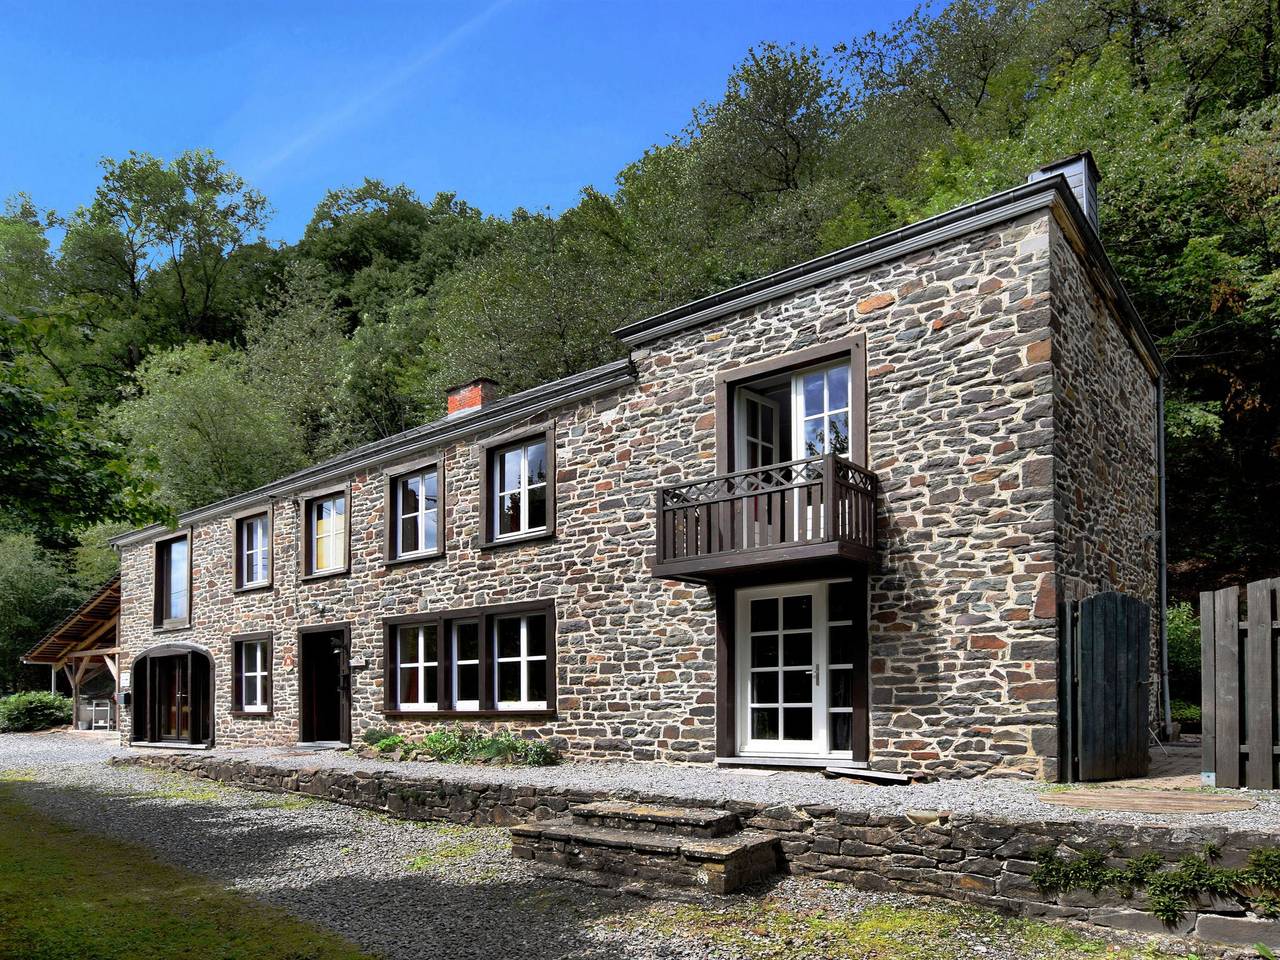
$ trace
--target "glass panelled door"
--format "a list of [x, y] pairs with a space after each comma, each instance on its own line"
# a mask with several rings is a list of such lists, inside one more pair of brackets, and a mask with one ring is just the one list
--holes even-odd
[[738, 592], [738, 655], [739, 659], [740, 747], [744, 753], [794, 754], [819, 754], [826, 751], [825, 687], [821, 683], [825, 646], [820, 637], [825, 616], [825, 598], [811, 585]]
[[864, 740], [865, 717], [867, 665], [863, 623], [851, 581], [841, 580], [739, 590], [736, 603], [737, 631], [738, 748], [741, 754], [769, 756], [790, 755], [851, 759], [850, 751]]

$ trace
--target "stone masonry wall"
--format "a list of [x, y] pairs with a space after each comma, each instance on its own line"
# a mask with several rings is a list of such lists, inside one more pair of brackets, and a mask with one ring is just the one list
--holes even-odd
[[[1056, 774], [1056, 674], [1054, 588], [1054, 374], [1045, 346], [1052, 324], [1051, 217], [1044, 211], [677, 334], [633, 353], [638, 381], [605, 396], [563, 407], [528, 425], [557, 424], [557, 538], [482, 551], [478, 491], [483, 436], [445, 448], [446, 556], [389, 568], [381, 562], [382, 470], [351, 477], [351, 573], [319, 581], [299, 580], [298, 500], [276, 501], [274, 583], [270, 590], [240, 595], [232, 591], [231, 520], [210, 521], [194, 531], [193, 628], [162, 635], [151, 627], [151, 544], [129, 547], [123, 556], [122, 663], [166, 639], [208, 647], [216, 664], [216, 735], [221, 746], [289, 742], [297, 739], [297, 627], [351, 621], [353, 658], [368, 664], [353, 676], [353, 732], [376, 726], [419, 734], [433, 722], [388, 722], [382, 715], [382, 617], [536, 599], [556, 601], [558, 665], [557, 719], [506, 725], [553, 739], [573, 757], [711, 761], [715, 742], [714, 602], [706, 589], [652, 579], [655, 487], [715, 474], [714, 378], [719, 371], [864, 332], [867, 338], [869, 462], [883, 484], [879, 515], [880, 562], [871, 577], [871, 761], [876, 769], [925, 769], [941, 776], [994, 772], [1052, 777]], [[274, 716], [231, 717], [230, 635], [261, 630], [274, 632]], [[1059, 266], [1066, 278], [1081, 271], [1078, 262]]]
[[[1158, 482], [1155, 449], [1157, 426], [1156, 388], [1154, 380], [1111, 317], [1096, 290], [1088, 284], [1075, 249], [1055, 223], [1051, 238], [1053, 253], [1052, 335], [1043, 348], [1051, 351], [1055, 377], [1055, 433], [1053, 475], [1057, 495], [1058, 585], [1063, 599], [1078, 600], [1097, 592], [1113, 590], [1134, 595], [1152, 604], [1156, 603]], [[1153, 642], [1157, 622], [1153, 615]]]
[[1167, 925], [1150, 913], [1142, 890], [1127, 899], [1108, 889], [1098, 893], [1044, 891], [1031, 879], [1040, 850], [1071, 858], [1088, 849], [1107, 853], [1109, 866], [1123, 868], [1141, 854], [1155, 853], [1170, 867], [1187, 855], [1202, 855], [1208, 844], [1217, 847], [1220, 867], [1242, 866], [1251, 850], [1277, 845], [1277, 834], [1212, 828], [1142, 827], [1075, 820], [1029, 823], [1004, 820], [996, 813], [982, 817], [923, 810], [894, 815], [822, 805], [776, 806], [730, 800], [711, 803], [638, 792], [616, 793], [466, 781], [465, 772], [420, 774], [283, 767], [191, 755], [136, 757], [112, 761], [174, 770], [251, 789], [304, 794], [412, 820], [503, 826], [561, 817], [577, 805], [608, 800], [726, 809], [736, 814], [744, 828], [777, 838], [782, 869], [868, 889], [894, 891], [968, 902], [1022, 916], [1072, 920], [1149, 933], [1196, 936], [1205, 941], [1280, 946], [1280, 922], [1249, 916], [1246, 905], [1226, 896], [1197, 901], [1176, 924]]

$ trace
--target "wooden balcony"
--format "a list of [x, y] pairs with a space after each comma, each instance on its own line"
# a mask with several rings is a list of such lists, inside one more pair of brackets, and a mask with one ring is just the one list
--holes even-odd
[[717, 476], [706, 480], [661, 487], [658, 493], [656, 576], [703, 583], [726, 576], [768, 572], [790, 566], [820, 565], [826, 562], [872, 564], [875, 552], [875, 509], [877, 482], [874, 474], [836, 455], [827, 455]]

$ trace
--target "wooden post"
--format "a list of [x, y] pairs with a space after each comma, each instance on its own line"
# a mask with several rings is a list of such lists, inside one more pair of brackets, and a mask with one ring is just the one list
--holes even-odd
[[1213, 723], [1216, 712], [1214, 700], [1217, 690], [1215, 672], [1216, 655], [1217, 651], [1213, 632], [1217, 624], [1217, 615], [1213, 606], [1213, 590], [1204, 590], [1201, 594], [1201, 786], [1212, 787], [1217, 769], [1217, 731]]
[[1247, 786], [1251, 789], [1270, 789], [1274, 787], [1272, 666], [1272, 583], [1268, 579], [1249, 583], [1247, 590], [1247, 622], [1242, 679], [1245, 685], [1244, 698], [1246, 718], [1245, 742], [1248, 752], [1245, 766]]
[[1214, 633], [1215, 637], [1215, 728], [1216, 732], [1215, 769], [1215, 782], [1218, 787], [1234, 789], [1240, 787], [1240, 716], [1238, 690], [1240, 676], [1239, 663], [1239, 587], [1228, 587], [1216, 592], [1214, 603], [1215, 613]]

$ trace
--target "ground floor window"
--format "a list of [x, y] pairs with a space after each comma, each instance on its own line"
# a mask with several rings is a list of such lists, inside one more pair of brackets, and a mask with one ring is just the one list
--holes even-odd
[[272, 649], [270, 634], [254, 634], [233, 639], [235, 679], [235, 709], [243, 713], [264, 714], [271, 711], [271, 673]]
[[395, 648], [397, 655], [398, 705], [401, 710], [436, 710], [439, 705], [439, 670], [438, 623], [433, 622], [418, 624], [406, 624], [397, 628], [398, 635]]
[[554, 705], [555, 609], [552, 604], [538, 602], [466, 609], [390, 618], [386, 621], [386, 669], [384, 709], [389, 713], [431, 711], [443, 714], [466, 714], [550, 710]]

